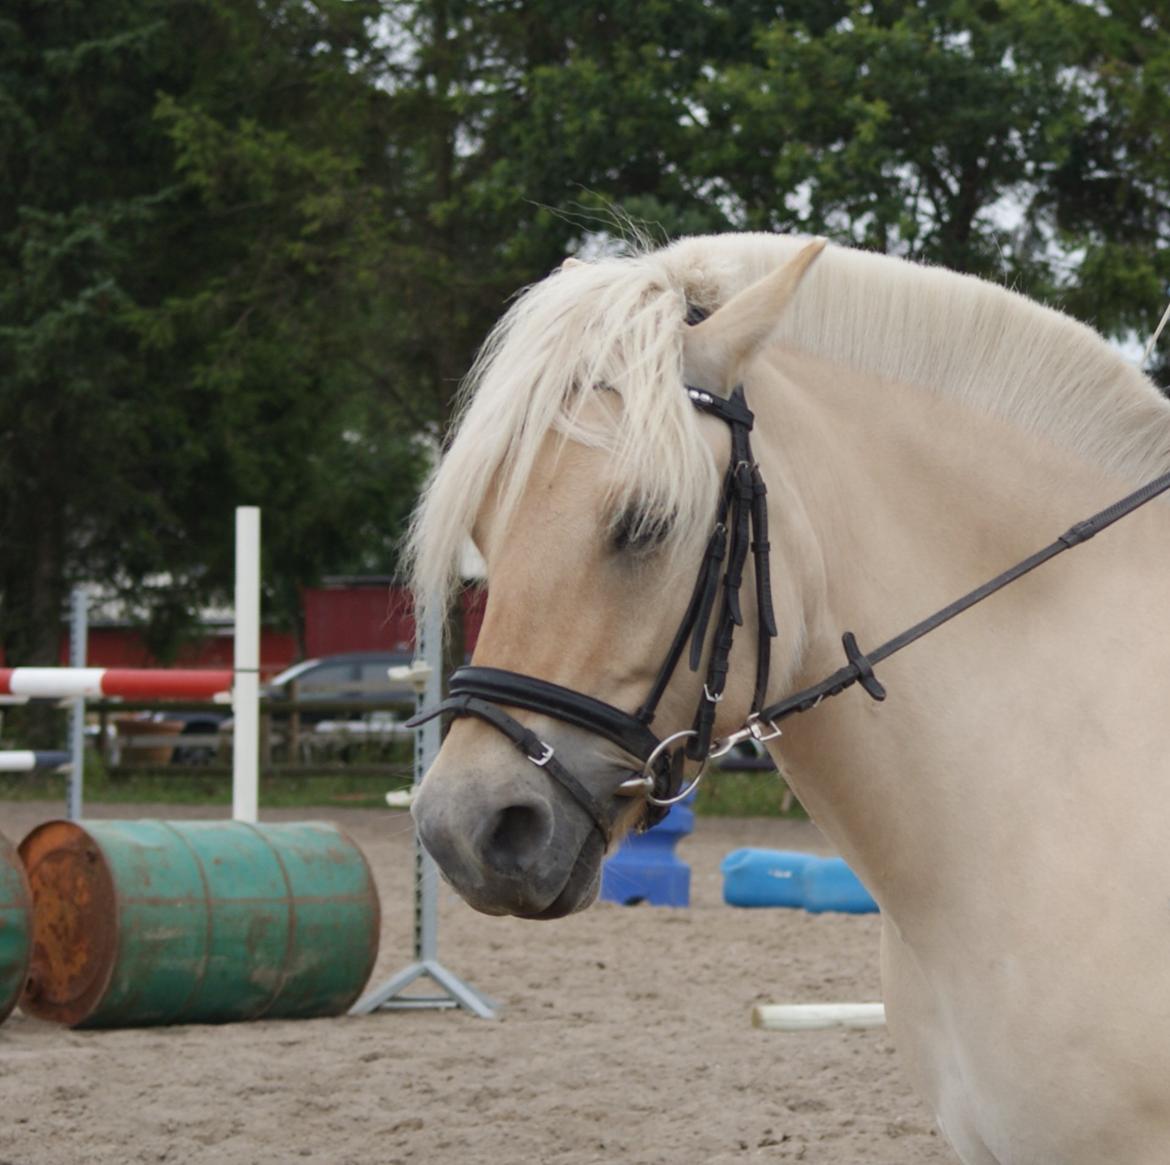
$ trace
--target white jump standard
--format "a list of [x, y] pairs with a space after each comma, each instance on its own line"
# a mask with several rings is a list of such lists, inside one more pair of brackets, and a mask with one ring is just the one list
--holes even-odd
[[[237, 507], [235, 518], [236, 579], [235, 669], [147, 669], [75, 667], [30, 667], [0, 668], [0, 696], [75, 701], [71, 738], [73, 757], [64, 754], [71, 770], [67, 814], [74, 821], [82, 814], [82, 760], [85, 699], [107, 697], [137, 699], [170, 698], [232, 702], [234, 718], [233, 747], [233, 819], [255, 823], [257, 819], [259, 756], [258, 705], [260, 576], [259, 571], [260, 510], [256, 507]], [[86, 626], [84, 593], [74, 591], [71, 656], [76, 663], [84, 660]]]
[[[463, 1008], [482, 1018], [495, 1019], [498, 1013], [498, 1006], [445, 967], [438, 959], [437, 906], [439, 887], [439, 868], [415, 834], [416, 882], [414, 909], [414, 961], [387, 980], [370, 990], [352, 1007], [351, 1014], [360, 1015], [383, 1009]], [[441, 690], [442, 643], [441, 617], [438, 604], [432, 602], [427, 609], [426, 626], [416, 626], [416, 657], [412, 669], [416, 691], [416, 708], [421, 708], [437, 699]], [[418, 786], [439, 751], [441, 732], [437, 722], [431, 721], [416, 731], [414, 789]], [[438, 989], [438, 994], [413, 994], [406, 990], [421, 979], [429, 979]]]

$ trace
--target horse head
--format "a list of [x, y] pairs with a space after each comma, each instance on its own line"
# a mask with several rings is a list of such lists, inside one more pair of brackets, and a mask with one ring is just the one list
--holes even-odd
[[[685, 743], [696, 760], [694, 740], [742, 723], [751, 708], [753, 675], [738, 665], [714, 682], [706, 670], [724, 621], [726, 639], [739, 621], [737, 660], [750, 658], [780, 596], [755, 593], [758, 578], [744, 578], [745, 600], [724, 595], [728, 556], [743, 574], [749, 516], [733, 498], [751, 414], [727, 394], [742, 369], [764, 342], [823, 243], [815, 240], [774, 271], [717, 303], [701, 322], [687, 326], [689, 288], [675, 285], [642, 259], [565, 267], [527, 293], [500, 323], [470, 379], [467, 402], [452, 444], [428, 487], [415, 527], [416, 593], [441, 594], [449, 584], [458, 542], [470, 533], [486, 562], [489, 597], [471, 668], [455, 677], [456, 719], [413, 807], [421, 838], [449, 880], [471, 905], [486, 913], [551, 919], [584, 908], [596, 897], [601, 861], [608, 843], [645, 819], [647, 796], [678, 790]], [[706, 698], [708, 724], [696, 731], [696, 709]], [[742, 516], [742, 530], [730, 530], [729, 513]]]

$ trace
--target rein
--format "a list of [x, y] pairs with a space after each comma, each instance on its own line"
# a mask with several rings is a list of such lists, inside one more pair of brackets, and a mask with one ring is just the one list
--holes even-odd
[[[766, 488], [751, 451], [750, 433], [755, 421], [740, 385], [726, 399], [693, 387], [686, 390], [694, 407], [727, 423], [731, 434], [731, 455], [720, 493], [715, 522], [686, 611], [645, 701], [633, 715], [605, 702], [535, 677], [492, 667], [464, 666], [452, 673], [448, 698], [404, 722], [412, 728], [441, 715], [470, 716], [487, 722], [510, 739], [532, 764], [545, 770], [584, 810], [608, 846], [612, 836], [611, 808], [560, 762], [553, 747], [498, 706], [505, 705], [541, 713], [602, 736], [642, 762], [641, 774], [620, 783], [614, 795], [643, 794], [646, 807], [638, 829], [647, 830], [697, 787], [709, 762], [750, 738], [764, 743], [780, 736], [779, 721], [809, 710], [858, 683], [873, 700], [884, 700], [887, 692], [874, 673], [875, 666], [1054, 557], [1086, 541], [1170, 488], [1168, 472], [1066, 531], [1052, 543], [866, 654], [849, 631], [842, 638], [847, 664], [818, 683], [763, 707], [770, 670], [771, 639], [777, 634], [771, 596]], [[753, 556], [757, 602], [757, 670], [751, 710], [742, 727], [712, 743], [716, 706], [723, 697], [735, 627], [743, 625], [740, 591], [748, 554]], [[661, 738], [649, 729], [659, 703], [688, 645], [689, 670], [698, 671], [719, 592], [721, 593], [703, 690], [691, 728]], [[699, 771], [683, 789], [683, 767], [687, 758], [703, 761]]]
[[846, 632], [842, 640], [848, 664], [819, 682], [749, 715], [743, 727], [716, 742], [711, 756], [719, 757], [744, 739], [771, 740], [782, 734], [776, 724], [788, 716], [813, 709], [825, 699], [839, 694], [857, 682], [876, 701], [884, 700], [887, 692], [874, 673], [875, 666], [1056, 556], [1085, 542], [1170, 488], [1170, 472], [1154, 479], [1092, 516], [1076, 524], [1048, 545], [867, 653], [862, 653], [852, 632]]

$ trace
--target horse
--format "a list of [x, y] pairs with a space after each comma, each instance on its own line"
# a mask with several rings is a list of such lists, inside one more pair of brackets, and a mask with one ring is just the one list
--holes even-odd
[[[503, 315], [470, 371], [454, 436], [423, 494], [409, 538], [414, 591], [426, 601], [444, 603], [469, 536], [485, 559], [489, 598], [471, 670], [498, 683], [466, 684], [444, 743], [412, 807], [418, 832], [451, 885], [480, 912], [557, 919], [593, 902], [605, 847], [678, 789], [681, 749], [696, 742], [695, 706], [709, 708], [714, 736], [730, 734], [758, 711], [761, 643], [771, 648], [765, 700], [799, 689], [841, 665], [841, 632], [850, 630], [854, 654], [962, 594], [1144, 479], [1170, 469], [1170, 402], [1090, 328], [1006, 289], [957, 273], [798, 237], [749, 234], [684, 239], [657, 250], [565, 265], [524, 292]], [[965, 1165], [1153, 1165], [1170, 1159], [1170, 631], [1163, 586], [1170, 574], [1170, 509], [1147, 505], [1072, 554], [1032, 572], [880, 665], [881, 703], [859, 684], [778, 725], [755, 725], [812, 818], [866, 883], [881, 908], [883, 992], [891, 1037], [945, 1137]], [[771, 574], [745, 569], [725, 682], [709, 691], [717, 630], [690, 618], [713, 528], [727, 525], [727, 480], [752, 462], [767, 490], [766, 518], [752, 538], [765, 546]], [[747, 461], [740, 429], [722, 415], [738, 399], [754, 417]], [[643, 747], [630, 735], [636, 719], [657, 743]]]

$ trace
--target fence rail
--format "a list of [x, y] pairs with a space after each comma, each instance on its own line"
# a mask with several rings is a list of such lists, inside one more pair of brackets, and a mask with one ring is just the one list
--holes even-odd
[[[376, 699], [263, 700], [260, 706], [260, 767], [265, 774], [286, 774], [328, 771], [342, 773], [396, 776], [408, 770], [413, 732], [400, 724], [410, 710], [401, 700], [384, 698]], [[209, 775], [230, 763], [233, 725], [221, 706], [188, 701], [100, 700], [89, 703], [96, 722], [89, 736], [113, 776], [148, 768], [185, 773], [199, 772]], [[208, 724], [200, 723], [194, 731], [181, 731], [177, 725], [207, 716]], [[139, 714], [149, 714], [156, 719], [131, 720]]]

